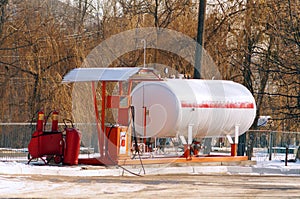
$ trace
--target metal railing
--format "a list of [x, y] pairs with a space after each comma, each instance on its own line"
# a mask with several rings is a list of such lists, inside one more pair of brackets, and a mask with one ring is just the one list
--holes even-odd
[[[299, 150], [298, 150], [300, 143], [300, 132], [267, 131], [266, 130], [262, 131], [250, 131], [246, 132], [246, 149], [247, 151], [251, 141], [253, 144], [253, 154], [252, 159], [257, 161], [278, 160], [285, 160], [286, 147], [288, 147], [288, 159], [296, 159], [297, 155], [299, 156]], [[35, 123], [0, 123], [0, 161], [27, 161], [28, 156], [28, 152], [27, 147], [33, 133], [35, 129]], [[230, 144], [226, 138], [216, 138], [212, 140], [212, 153], [230, 154]], [[87, 154], [85, 148], [80, 152], [83, 154]], [[90, 152], [87, 153], [90, 155]]]

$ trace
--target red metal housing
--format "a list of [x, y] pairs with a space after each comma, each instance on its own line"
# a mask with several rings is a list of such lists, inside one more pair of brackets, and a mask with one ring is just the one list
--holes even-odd
[[75, 128], [66, 128], [66, 144], [65, 148], [64, 155], [63, 163], [69, 165], [77, 165], [78, 163], [78, 158], [80, 150], [80, 141], [81, 133]]
[[41, 132], [35, 131], [32, 137], [28, 146], [28, 150], [30, 155], [31, 155], [31, 160], [30, 158], [29, 162], [33, 159], [37, 158], [41, 158], [44, 156], [59, 156], [61, 157], [63, 155], [64, 145], [63, 135], [62, 132]]

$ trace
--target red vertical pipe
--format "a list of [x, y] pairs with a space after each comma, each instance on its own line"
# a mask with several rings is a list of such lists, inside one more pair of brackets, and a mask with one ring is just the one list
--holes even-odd
[[[100, 140], [101, 140], [102, 135], [100, 126], [99, 121], [99, 114], [97, 104], [97, 100], [96, 91], [95, 82], [92, 82], [92, 88], [94, 103], [94, 109], [95, 113], [96, 123], [98, 138], [98, 142], [100, 154], [101, 157], [103, 153], [103, 148]], [[102, 152], [101, 149], [101, 147], [102, 148]]]
[[143, 129], [144, 127], [143, 131], [144, 129], [144, 137], [145, 151], [147, 147], [146, 144], [146, 126], [147, 118], [146, 120], [147, 112], [147, 108], [146, 107], [142, 107], [144, 108], [144, 123], [143, 121], [144, 124]]
[[102, 96], [102, 102], [101, 119], [101, 125], [102, 133], [100, 138], [100, 142], [102, 145], [102, 147], [100, 149], [100, 154], [103, 154], [104, 139], [105, 133], [105, 116], [106, 112], [105, 114], [106, 105], [105, 107], [106, 103], [106, 82], [103, 81], [102, 83], [102, 87], [101, 89], [102, 93], [101, 98]]
[[[129, 80], [128, 86], [127, 95], [130, 96], [132, 88], [132, 80]], [[131, 104], [130, 102], [129, 104]]]

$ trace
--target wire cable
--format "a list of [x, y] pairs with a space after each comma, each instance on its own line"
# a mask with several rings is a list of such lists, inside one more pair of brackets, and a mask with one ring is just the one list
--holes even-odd
[[[135, 173], [120, 165], [111, 158], [110, 151], [108, 149], [108, 143], [111, 133], [112, 129], [116, 127], [116, 125], [111, 125], [111, 126], [108, 133], [107, 138], [105, 145], [107, 156], [110, 161], [114, 164], [126, 171], [131, 174], [136, 176], [143, 177], [142, 175]], [[143, 165], [142, 166], [144, 171], [144, 175], [145, 173], [145, 171]]]
[[135, 146], [135, 154], [138, 153], [138, 155], [143, 171], [145, 175], [145, 171], [144, 166], [142, 162], [142, 160], [140, 156], [140, 151], [138, 146], [136, 133], [135, 128], [135, 110], [134, 106], [130, 106], [132, 121], [132, 126], [134, 138]]

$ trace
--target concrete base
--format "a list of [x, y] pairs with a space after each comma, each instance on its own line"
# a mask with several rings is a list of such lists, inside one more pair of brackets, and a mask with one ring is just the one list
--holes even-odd
[[[187, 159], [188, 158], [180, 157], [156, 158], [140, 159], [120, 159], [116, 162], [118, 166], [119, 165], [123, 166], [130, 165], [140, 165], [142, 160], [143, 165], [152, 164], [172, 164], [199, 163], [220, 163], [221, 165], [225, 165], [231, 162], [231, 163], [236, 162], [236, 164], [240, 164], [242, 162], [248, 162], [248, 157], [246, 156], [204, 156], [202, 157], [191, 157]], [[113, 164], [105, 164], [105, 162], [101, 162], [101, 158], [88, 158], [86, 159], [79, 159], [78, 162], [79, 164], [94, 165], [115, 165]]]

